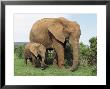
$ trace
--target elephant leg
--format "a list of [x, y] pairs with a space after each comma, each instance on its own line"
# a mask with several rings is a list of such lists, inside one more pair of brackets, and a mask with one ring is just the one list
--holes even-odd
[[25, 63], [27, 66], [27, 59], [26, 57], [24, 61]]
[[54, 59], [53, 61], [53, 65], [57, 66], [57, 59]]
[[71, 68], [69, 69], [72, 71], [76, 70], [78, 68], [79, 60], [79, 42], [76, 40], [75, 39], [72, 43], [73, 53], [73, 63]]
[[58, 51], [58, 66], [61, 68], [65, 67], [64, 66], [64, 54], [62, 49], [59, 53]]
[[42, 70], [46, 68], [47, 67], [48, 67], [47, 63], [46, 65], [44, 61], [39, 62], [41, 63], [41, 68]]
[[64, 66], [64, 49], [62, 45], [60, 44], [62, 43], [55, 42], [54, 41], [53, 46], [57, 54], [58, 60], [58, 66], [61, 68], [65, 67]]
[[41, 68], [42, 70], [46, 68], [47, 67], [49, 66], [46, 64], [45, 63], [45, 53], [42, 53], [40, 54], [42, 58], [41, 58], [40, 62], [41, 64]]
[[35, 67], [36, 66], [35, 61], [36, 59], [33, 55], [32, 58], [32, 65]]

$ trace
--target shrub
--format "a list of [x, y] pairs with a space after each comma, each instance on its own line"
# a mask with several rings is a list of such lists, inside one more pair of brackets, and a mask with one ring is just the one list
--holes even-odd
[[91, 66], [92, 68], [92, 75], [96, 75], [97, 71], [97, 38], [95, 37], [93, 37], [89, 40], [90, 46], [86, 45], [84, 45], [81, 41], [80, 46], [80, 65], [85, 66]]
[[14, 51], [15, 55], [19, 57], [19, 58], [23, 58], [24, 56], [24, 45], [17, 45], [16, 47], [15, 45]]
[[89, 64], [92, 65], [96, 65], [97, 61], [97, 38], [95, 37], [93, 37], [89, 40], [90, 44], [90, 53]]
[[[97, 61], [97, 38], [95, 37], [93, 37], [89, 40], [90, 46], [86, 45], [84, 45], [81, 41], [80, 46], [80, 56], [81, 64], [84, 65], [82, 64], [86, 65], [84, 64], [91, 65], [96, 65]], [[83, 64], [83, 62], [84, 62], [84, 63]]]
[[88, 45], [84, 45], [81, 41], [80, 46], [80, 65], [85, 66], [89, 65], [88, 64], [88, 60], [90, 55], [90, 49]]

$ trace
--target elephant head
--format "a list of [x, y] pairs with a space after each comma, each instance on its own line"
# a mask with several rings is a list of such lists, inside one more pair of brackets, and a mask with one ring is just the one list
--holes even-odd
[[[41, 67], [41, 69], [45, 69], [47, 67], [45, 63], [44, 64], [45, 56], [46, 49], [42, 44], [36, 43], [30, 43], [26, 45], [28, 46], [27, 47], [30, 51], [36, 58], [37, 59], [33, 58], [35, 59], [31, 59], [33, 60], [33, 63], [36, 67], [37, 64], [35, 64], [39, 62], [37, 61], [40, 61]], [[39, 56], [40, 54], [40, 58], [38, 58]], [[38, 64], [38, 65], [39, 65], [40, 64]]]
[[[75, 39], [79, 39], [80, 37], [81, 32], [80, 34], [80, 28], [79, 24], [78, 24], [75, 22], [70, 21], [62, 17], [58, 18], [55, 19], [57, 19], [56, 22], [50, 25], [49, 25], [48, 29], [50, 33], [51, 32], [57, 40], [61, 41], [63, 44], [65, 42], [65, 38], [67, 38], [71, 36]], [[73, 36], [74, 34], [74, 38]]]
[[50, 25], [49, 25], [48, 29], [50, 33], [52, 33], [55, 38], [59, 41], [63, 43], [64, 43], [66, 38], [69, 38], [69, 41], [72, 47], [73, 53], [72, 52], [73, 56], [73, 64], [71, 68], [71, 70], [77, 69], [76, 68], [78, 64], [79, 56], [79, 40], [81, 33], [79, 24], [78, 24], [75, 22], [70, 21], [62, 17], [58, 18], [56, 18], [56, 21]]

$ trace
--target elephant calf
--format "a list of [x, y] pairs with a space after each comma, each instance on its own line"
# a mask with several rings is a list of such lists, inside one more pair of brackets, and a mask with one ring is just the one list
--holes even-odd
[[31, 60], [30, 61], [32, 64], [33, 65], [36, 67], [41, 67], [41, 69], [45, 69], [47, 66], [44, 61], [45, 59], [45, 55], [46, 49], [42, 44], [36, 43], [34, 43], [30, 42], [32, 43], [27, 43], [25, 46], [24, 53], [26, 66], [27, 64], [27, 60]]

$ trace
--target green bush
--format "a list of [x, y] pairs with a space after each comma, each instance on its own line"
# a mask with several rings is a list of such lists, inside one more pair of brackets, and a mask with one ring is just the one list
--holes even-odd
[[24, 58], [24, 45], [17, 45], [14, 49], [14, 51], [15, 55], [19, 57], [20, 58]]
[[85, 66], [91, 66], [92, 68], [92, 74], [95, 75], [96, 75], [97, 69], [97, 38], [95, 37], [93, 37], [89, 40], [90, 46], [86, 45], [84, 45], [81, 41], [80, 46], [80, 65]]
[[84, 66], [88, 66], [88, 60], [90, 56], [90, 50], [89, 46], [85, 45], [81, 42], [80, 45], [80, 65]]
[[89, 40], [90, 44], [90, 55], [89, 64], [92, 65], [96, 65], [97, 61], [97, 38], [95, 37], [93, 37]]
[[[96, 65], [97, 61], [97, 38], [95, 37], [93, 37], [89, 40], [90, 46], [86, 45], [84, 45], [81, 41], [80, 46], [80, 59], [82, 63], [84, 61], [87, 62], [88, 65]], [[85, 64], [85, 63], [84, 62], [84, 64]]]

